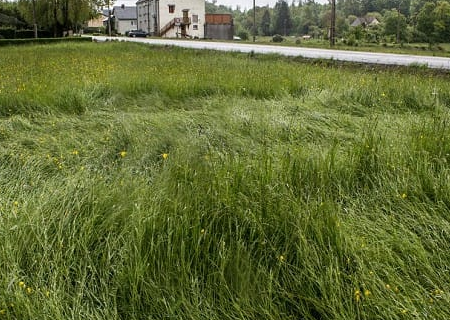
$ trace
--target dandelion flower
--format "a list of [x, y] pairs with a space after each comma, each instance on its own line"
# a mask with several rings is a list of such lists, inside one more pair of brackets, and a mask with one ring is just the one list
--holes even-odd
[[205, 229], [201, 229], [200, 233], [203, 234], [205, 233]]
[[385, 285], [386, 289], [388, 289], [388, 290], [392, 287], [388, 284]]
[[30, 294], [33, 292], [33, 289], [29, 287], [27, 287], [26, 290], [27, 293]]
[[404, 192], [401, 196], [402, 199], [406, 199], [407, 198], [407, 194], [405, 193]]
[[127, 152], [125, 151], [121, 151], [120, 153], [120, 157], [124, 158], [127, 154]]
[[282, 255], [281, 256], [280, 254], [279, 259], [282, 263], [285, 259], [286, 258]]
[[354, 295], [356, 302], [359, 302], [361, 297], [361, 293], [360, 290], [356, 290], [354, 294]]
[[165, 161], [168, 157], [168, 153], [163, 153], [162, 156], [162, 157]]
[[72, 153], [72, 155], [78, 155], [79, 151], [78, 153], [78, 150], [73, 150]]
[[23, 281], [19, 281], [18, 285], [20, 285], [18, 286], [22, 288], [25, 287], [25, 283]]
[[18, 206], [19, 205], [18, 201], [14, 201], [13, 204], [14, 206]]
[[371, 292], [367, 289], [364, 290], [364, 295], [365, 297], [369, 297], [371, 294]]

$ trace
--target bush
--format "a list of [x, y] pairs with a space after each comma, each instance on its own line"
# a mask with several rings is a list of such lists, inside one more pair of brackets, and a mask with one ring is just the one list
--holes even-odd
[[65, 38], [40, 38], [34, 39], [36, 38], [28, 39], [1, 39], [0, 42], [0, 47], [10, 45], [35, 44], [45, 44], [50, 43], [65, 42], [69, 41], [74, 42], [88, 42], [86, 41], [92, 42], [92, 38], [90, 37], [67, 37]]
[[106, 32], [106, 31], [105, 27], [101, 26], [103, 27], [87, 27], [83, 29], [83, 33], [88, 34], [105, 34]]
[[1, 28], [0, 31], [0, 39], [13, 39], [15, 36], [15, 29], [13, 28]]
[[273, 42], [283, 42], [285, 40], [281, 35], [277, 34], [273, 36], [272, 39]]
[[243, 40], [248, 40], [249, 37], [248, 32], [244, 31], [240, 31], [238, 34], [239, 37]]

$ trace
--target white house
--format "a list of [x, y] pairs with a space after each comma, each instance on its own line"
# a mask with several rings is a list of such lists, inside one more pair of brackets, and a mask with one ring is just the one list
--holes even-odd
[[154, 36], [169, 37], [200, 38], [204, 38], [205, 8], [205, 0], [140, 0], [136, 3], [137, 11], [138, 29], [143, 30]]
[[137, 14], [136, 7], [127, 6], [121, 5], [123, 6], [114, 6], [112, 13], [114, 20], [114, 28], [118, 34], [124, 34], [128, 31], [138, 29], [137, 22]]

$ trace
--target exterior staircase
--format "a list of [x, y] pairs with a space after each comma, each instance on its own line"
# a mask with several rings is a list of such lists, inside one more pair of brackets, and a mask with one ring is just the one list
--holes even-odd
[[168, 31], [174, 27], [176, 22], [176, 18], [175, 18], [171, 20], [162, 28], [161, 29], [159, 33], [159, 36], [164, 36]]

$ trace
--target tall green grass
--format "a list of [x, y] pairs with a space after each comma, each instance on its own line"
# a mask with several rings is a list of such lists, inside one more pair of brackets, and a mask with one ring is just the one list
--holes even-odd
[[446, 319], [450, 314], [450, 276], [448, 272], [450, 236], [449, 148], [448, 75], [420, 69], [376, 68], [279, 58], [187, 50], [168, 47], [157, 48], [121, 43], [69, 44], [0, 49], [0, 244], [0, 319], [428, 319]]

